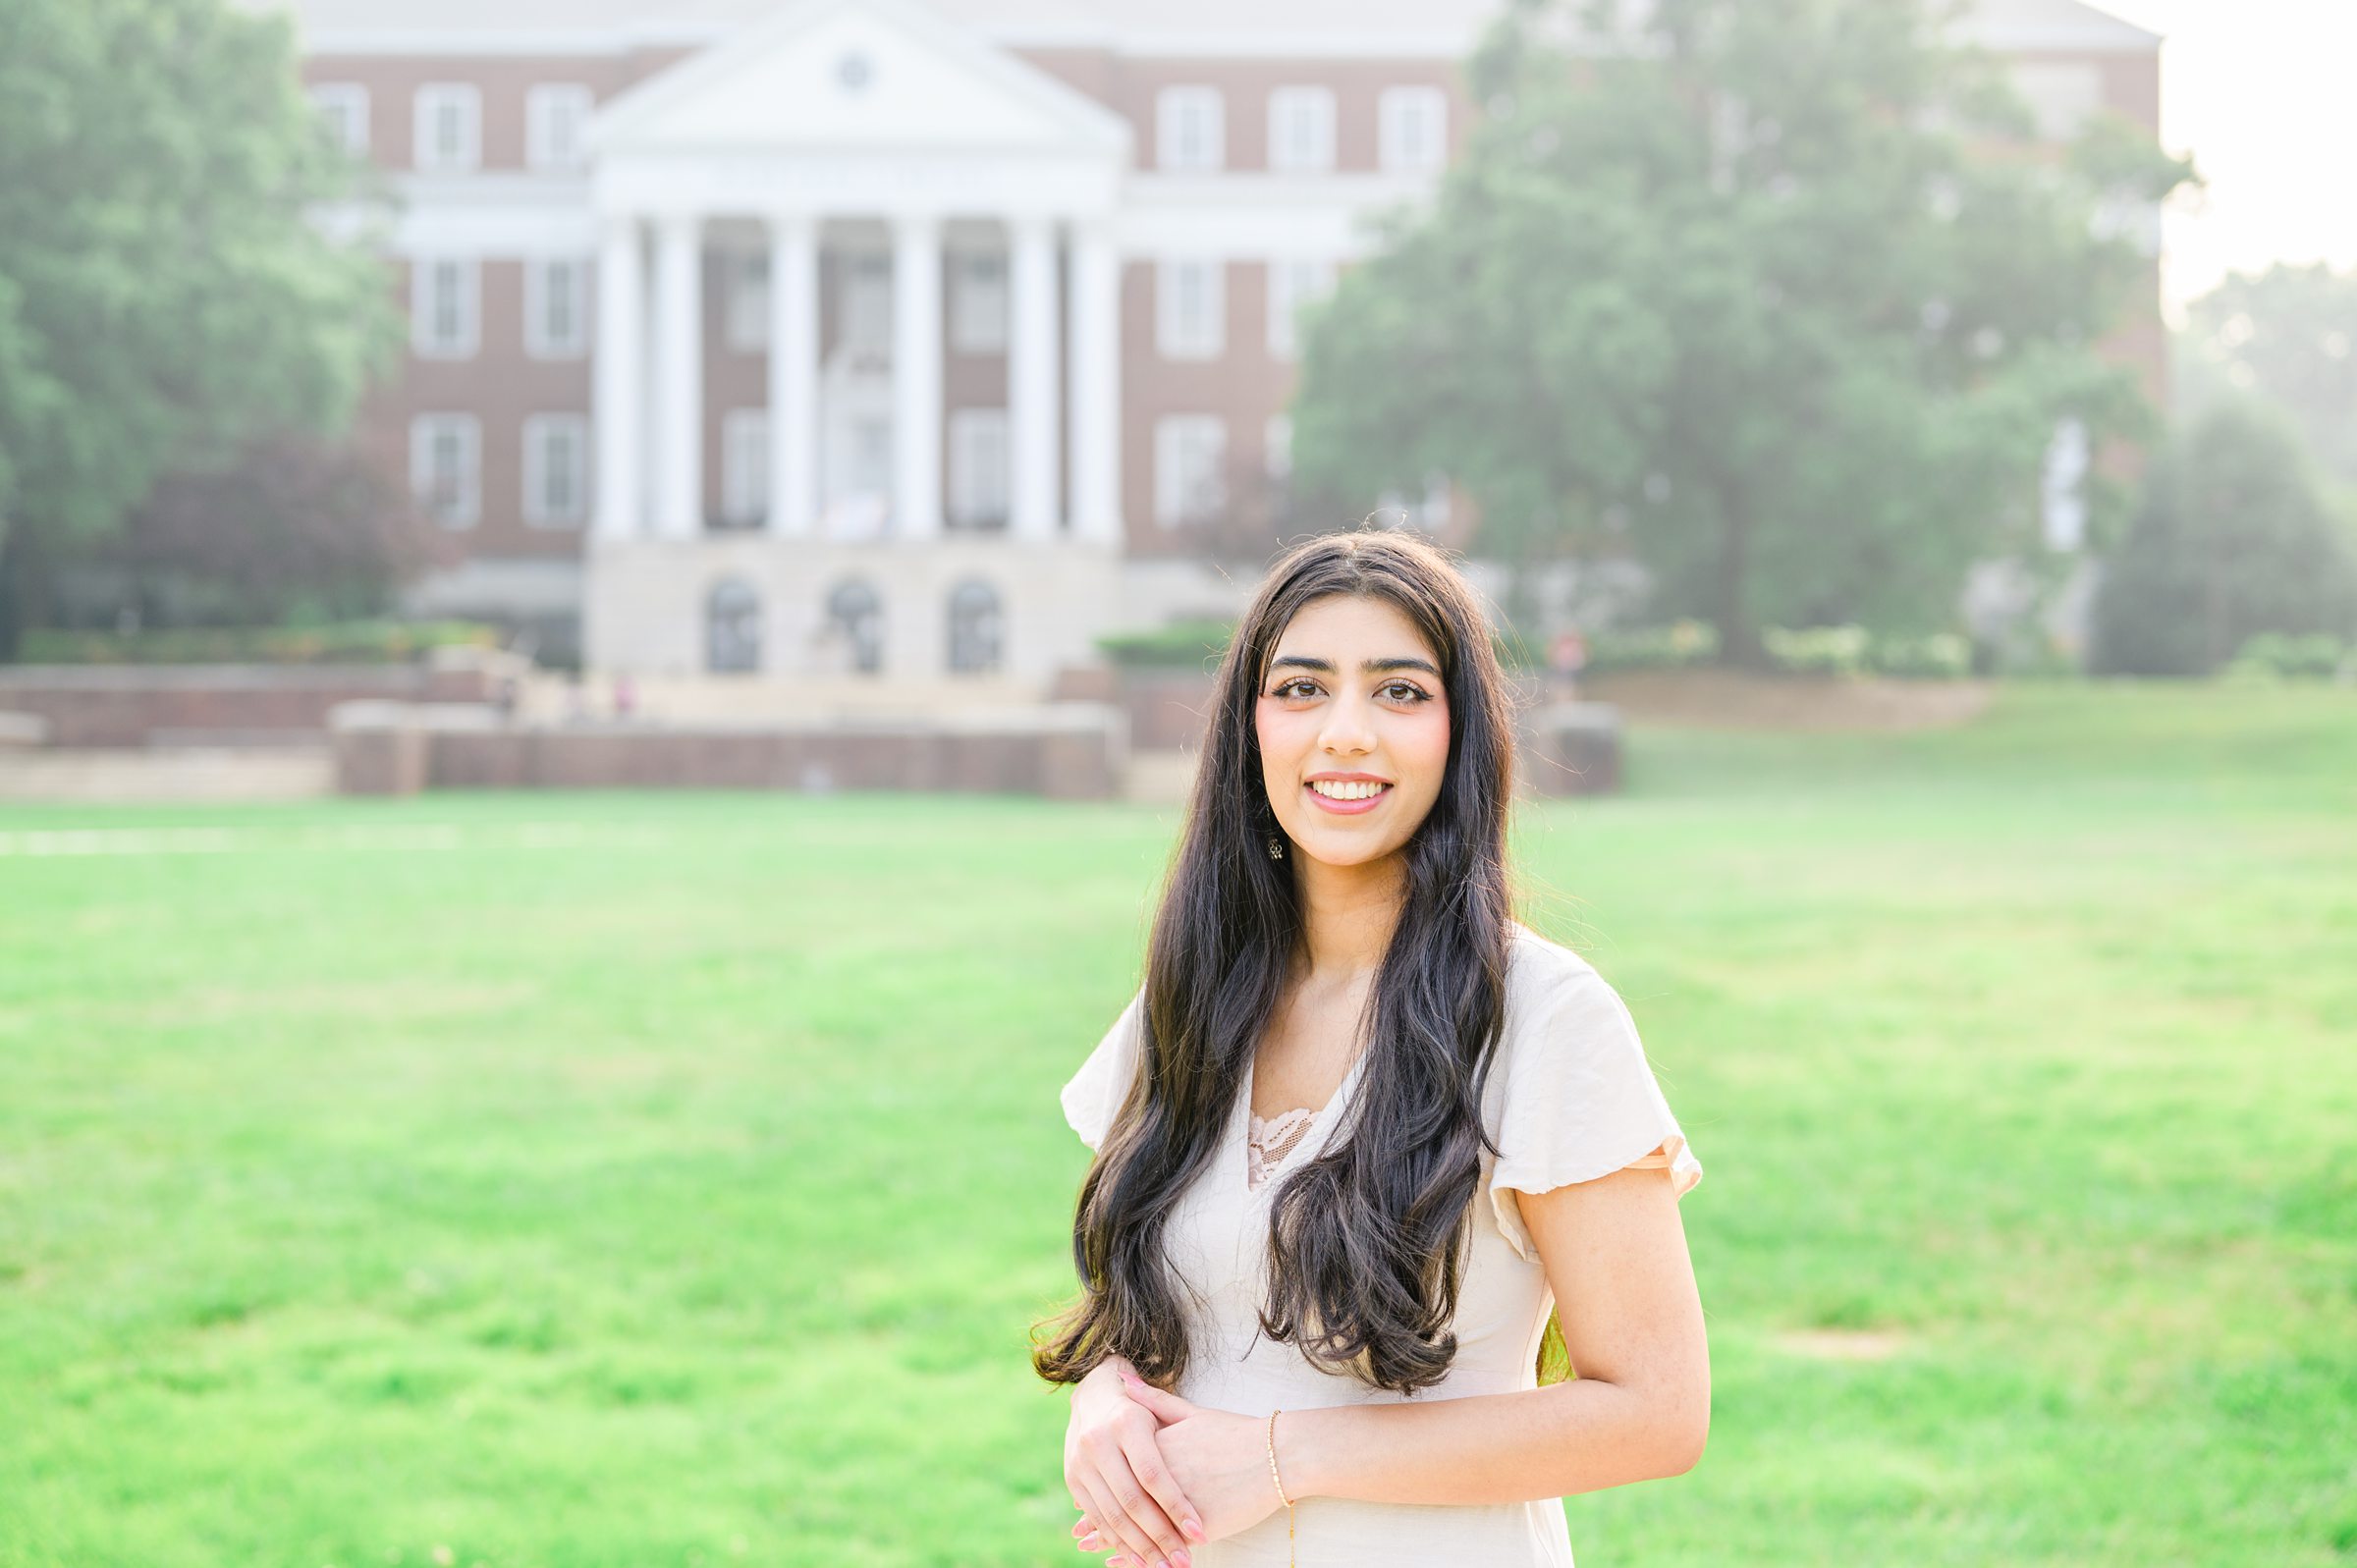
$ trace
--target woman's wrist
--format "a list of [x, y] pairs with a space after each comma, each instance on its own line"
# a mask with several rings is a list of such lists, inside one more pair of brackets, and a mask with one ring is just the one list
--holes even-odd
[[1329, 1467], [1337, 1416], [1346, 1414], [1347, 1407], [1286, 1408], [1276, 1419], [1274, 1433], [1275, 1460], [1285, 1495], [1296, 1503], [1305, 1497], [1329, 1494], [1332, 1485]]

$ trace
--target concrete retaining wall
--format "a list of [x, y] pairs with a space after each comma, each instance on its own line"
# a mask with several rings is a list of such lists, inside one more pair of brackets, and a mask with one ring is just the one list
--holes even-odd
[[357, 794], [405, 794], [430, 788], [539, 788], [660, 787], [817, 790], [881, 789], [1015, 792], [1065, 799], [1104, 799], [1120, 793], [1127, 753], [1127, 723], [1117, 707], [1072, 702], [1013, 712], [851, 726], [839, 721], [723, 728], [622, 722], [553, 726], [503, 724], [488, 706], [365, 702], [340, 706], [333, 718], [338, 790]]
[[199, 736], [325, 739], [329, 713], [337, 704], [361, 699], [455, 702], [489, 702], [500, 680], [523, 667], [515, 656], [498, 650], [460, 647], [437, 649], [426, 662], [399, 665], [0, 666], [0, 710], [45, 721], [42, 744], [58, 748], [138, 748]]

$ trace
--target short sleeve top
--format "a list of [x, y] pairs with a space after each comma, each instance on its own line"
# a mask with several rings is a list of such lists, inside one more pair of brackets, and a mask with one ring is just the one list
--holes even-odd
[[[1484, 1090], [1482, 1116], [1501, 1153], [1483, 1151], [1472, 1248], [1452, 1325], [1459, 1346], [1447, 1378], [1412, 1398], [1426, 1400], [1536, 1388], [1536, 1355], [1555, 1297], [1515, 1198], [1637, 1165], [1666, 1166], [1680, 1199], [1704, 1173], [1651, 1068], [1630, 1012], [1616, 990], [1581, 956], [1515, 922], [1511, 925], [1504, 1029]], [[1249, 1186], [1249, 1082], [1238, 1086], [1216, 1158], [1183, 1194], [1164, 1232], [1172, 1263], [1187, 1288], [1189, 1364], [1177, 1391], [1193, 1402], [1262, 1417], [1272, 1410], [1402, 1401], [1403, 1397], [1314, 1367], [1292, 1346], [1270, 1341], [1258, 1328], [1270, 1199], [1293, 1165], [1315, 1157], [1353, 1116], [1363, 1055], [1300, 1140], [1278, 1158], [1263, 1187]], [[1440, 1506], [1312, 1496], [1295, 1504], [1292, 1554], [1298, 1564], [1415, 1565], [1473, 1560], [1512, 1568], [1569, 1568], [1572, 1558], [1561, 1500]], [[1066, 1118], [1090, 1148], [1098, 1148], [1132, 1086], [1140, 1061], [1141, 990], [1060, 1093]], [[1283, 1509], [1244, 1532], [1189, 1549], [1196, 1568], [1236, 1568], [1288, 1562], [1287, 1519]]]

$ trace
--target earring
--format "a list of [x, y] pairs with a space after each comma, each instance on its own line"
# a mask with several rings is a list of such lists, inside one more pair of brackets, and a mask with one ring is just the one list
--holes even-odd
[[1279, 836], [1271, 836], [1267, 840], [1267, 848], [1269, 856], [1274, 860], [1283, 860], [1285, 853], [1284, 839]]

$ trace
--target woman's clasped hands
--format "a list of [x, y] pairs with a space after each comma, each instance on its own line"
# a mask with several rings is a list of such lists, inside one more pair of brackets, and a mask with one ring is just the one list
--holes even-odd
[[1190, 1568], [1187, 1546], [1236, 1534], [1282, 1506], [1269, 1472], [1261, 1421], [1237, 1413], [1207, 1409], [1143, 1381], [1125, 1360], [1112, 1356], [1076, 1385], [1067, 1439], [1065, 1479], [1082, 1517], [1072, 1530], [1081, 1550], [1118, 1552], [1107, 1568]]

